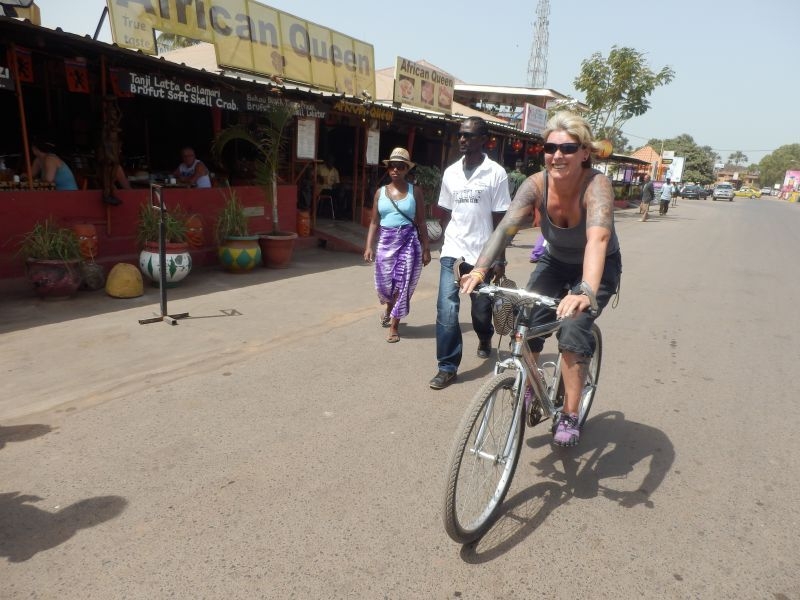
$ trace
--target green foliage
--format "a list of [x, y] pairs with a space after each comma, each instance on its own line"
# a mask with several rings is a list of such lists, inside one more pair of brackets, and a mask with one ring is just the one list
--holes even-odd
[[61, 260], [66, 261], [81, 260], [79, 241], [77, 235], [70, 229], [57, 226], [55, 219], [51, 216], [44, 221], [37, 222], [29, 233], [25, 235], [20, 243], [18, 254], [25, 259]]
[[243, 206], [239, 200], [235, 191], [229, 190], [226, 202], [219, 214], [217, 219], [215, 231], [215, 238], [218, 245], [227, 238], [232, 236], [241, 237], [249, 235], [248, 226], [248, 219]]
[[[141, 247], [147, 242], [158, 242], [159, 238], [160, 211], [152, 206], [148, 201], [140, 206], [137, 227], [137, 241]], [[180, 206], [176, 206], [173, 210], [166, 212], [164, 218], [166, 243], [185, 243], [187, 239], [187, 228], [186, 224], [187, 216]]]
[[437, 203], [438, 201], [442, 178], [442, 171], [436, 166], [415, 165], [414, 175], [415, 185], [423, 189], [425, 205], [429, 207]]
[[747, 163], [749, 159], [743, 152], [737, 150], [729, 155], [728, 160], [729, 163], [732, 163], [737, 166], [743, 163]]
[[619, 131], [630, 118], [644, 114], [650, 109], [649, 97], [657, 87], [670, 83], [676, 74], [668, 65], [656, 72], [650, 69], [643, 53], [629, 47], [618, 47], [614, 44], [606, 59], [600, 52], [596, 52], [588, 59], [582, 61], [580, 73], [573, 82], [576, 90], [586, 93], [585, 103], [591, 108], [587, 118], [594, 132], [605, 131], [609, 139], [614, 139], [613, 131]]
[[223, 149], [232, 141], [241, 141], [251, 146], [256, 152], [257, 158], [255, 162], [255, 178], [257, 185], [263, 187], [267, 201], [271, 208], [273, 232], [279, 232], [277, 201], [277, 175], [281, 157], [286, 141], [284, 135], [295, 114], [294, 107], [288, 103], [279, 102], [269, 105], [268, 111], [260, 116], [259, 120], [252, 128], [241, 124], [233, 125], [221, 131], [213, 141], [212, 152], [217, 160], [221, 161]]
[[761, 185], [771, 187], [775, 184], [783, 184], [785, 176], [786, 170], [800, 170], [800, 143], [784, 145], [780, 147], [770, 154], [765, 156], [759, 163], [760, 176], [759, 177]]

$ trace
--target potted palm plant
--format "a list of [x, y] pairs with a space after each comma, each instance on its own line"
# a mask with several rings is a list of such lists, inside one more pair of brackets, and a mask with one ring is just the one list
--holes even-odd
[[18, 254], [25, 260], [27, 274], [37, 295], [42, 298], [63, 298], [71, 296], [77, 291], [81, 283], [80, 266], [82, 260], [78, 238], [71, 228], [59, 227], [52, 216], [45, 220], [37, 222], [31, 231], [25, 235], [20, 243]]
[[270, 231], [257, 233], [261, 246], [264, 266], [279, 268], [288, 267], [292, 254], [294, 242], [298, 233], [281, 231], [279, 225], [277, 199], [277, 175], [282, 152], [286, 143], [285, 133], [294, 116], [294, 110], [285, 103], [270, 104], [267, 112], [263, 114], [254, 129], [240, 124], [233, 125], [221, 131], [214, 140], [212, 150], [219, 161], [223, 150], [230, 141], [239, 140], [252, 146], [256, 153], [255, 170], [255, 182], [263, 188], [267, 204], [270, 210], [272, 227]]
[[217, 218], [215, 236], [218, 247], [218, 256], [221, 264], [226, 270], [236, 273], [242, 273], [250, 271], [256, 266], [262, 263], [262, 256], [258, 235], [250, 235], [248, 228], [248, 219], [243, 206], [239, 200], [235, 191], [229, 188], [226, 201]]
[[[175, 286], [188, 275], [192, 267], [192, 261], [187, 240], [187, 217], [180, 207], [164, 212], [164, 221], [166, 280], [168, 286]], [[143, 274], [149, 278], [154, 285], [160, 285], [160, 260], [159, 247], [160, 211], [155, 208], [147, 201], [140, 206], [137, 227], [137, 241], [142, 248], [139, 259], [139, 266]]]

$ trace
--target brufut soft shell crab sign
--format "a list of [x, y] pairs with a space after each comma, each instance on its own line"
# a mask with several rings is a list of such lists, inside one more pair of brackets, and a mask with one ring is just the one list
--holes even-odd
[[375, 98], [374, 52], [372, 45], [251, 0], [108, 0], [114, 42], [123, 47], [134, 49], [152, 55], [156, 55], [155, 30], [211, 43], [215, 46], [217, 62], [220, 66], [307, 83], [322, 89], [359, 96], [364, 92]]

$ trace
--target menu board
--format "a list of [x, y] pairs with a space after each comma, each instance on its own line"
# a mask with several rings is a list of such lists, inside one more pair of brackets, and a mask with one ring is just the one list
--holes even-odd
[[393, 102], [407, 104], [422, 108], [448, 114], [452, 114], [452, 109], [454, 86], [454, 79], [451, 75], [433, 68], [426, 64], [414, 62], [398, 56], [395, 73]]
[[299, 117], [297, 120], [297, 144], [296, 153], [298, 159], [316, 160], [316, 142], [317, 122], [317, 118], [305, 118]]
[[375, 165], [379, 164], [379, 154], [380, 130], [375, 129], [368, 130], [367, 138], [366, 161], [368, 165]]

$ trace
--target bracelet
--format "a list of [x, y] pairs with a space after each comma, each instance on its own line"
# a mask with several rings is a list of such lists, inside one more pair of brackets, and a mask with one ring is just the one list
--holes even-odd
[[483, 283], [485, 279], [485, 275], [483, 272], [476, 270], [478, 269], [473, 269], [469, 274], [470, 276], [476, 278], [474, 279], [479, 279], [479, 282]]

